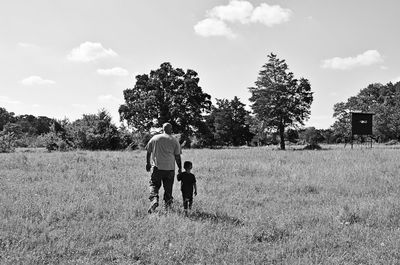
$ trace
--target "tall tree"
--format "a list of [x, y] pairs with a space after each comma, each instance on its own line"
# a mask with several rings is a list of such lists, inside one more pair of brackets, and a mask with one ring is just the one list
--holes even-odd
[[130, 127], [140, 132], [148, 131], [153, 127], [161, 127], [163, 123], [170, 122], [173, 126], [175, 133], [182, 133], [184, 139], [193, 134], [195, 128], [199, 128], [203, 120], [202, 114], [210, 111], [211, 107], [210, 95], [203, 92], [201, 87], [198, 85], [199, 81], [198, 74], [194, 71], [189, 69], [186, 72], [179, 68], [173, 68], [170, 63], [162, 63], [159, 69], [151, 71], [149, 75], [145, 74], [136, 76], [136, 83], [134, 88], [124, 90], [124, 94], [125, 104], [121, 105], [119, 110], [121, 121], [125, 120]]
[[254, 87], [249, 88], [252, 95], [250, 99], [253, 111], [256, 115], [257, 119], [268, 127], [276, 128], [280, 137], [280, 146], [283, 151], [285, 148], [285, 128], [298, 125], [304, 125], [304, 121], [309, 118], [311, 105], [313, 100], [313, 93], [309, 82], [306, 78], [295, 79], [293, 73], [288, 71], [288, 66], [285, 61], [278, 58], [275, 54], [271, 53], [268, 57], [268, 62], [263, 65]]
[[230, 101], [226, 99], [217, 99], [217, 107], [213, 108], [212, 114], [214, 117], [214, 121], [215, 135], [222, 145], [223, 144], [237, 146], [245, 144], [252, 139], [253, 135], [250, 131], [250, 127], [247, 120], [249, 113], [244, 107], [246, 105], [240, 102], [239, 98], [235, 96], [233, 100]]

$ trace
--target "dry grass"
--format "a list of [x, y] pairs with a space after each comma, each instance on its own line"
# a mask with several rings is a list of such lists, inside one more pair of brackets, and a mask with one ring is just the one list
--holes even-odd
[[175, 183], [174, 192], [175, 202], [173, 211], [166, 213], [162, 208], [154, 215], [147, 215], [149, 174], [144, 170], [145, 152], [93, 152], [0, 154], [0, 264], [398, 264], [400, 257], [400, 155], [399, 149], [373, 148], [335, 149], [319, 151], [278, 151], [265, 148], [247, 149], [203, 150], [184, 150], [183, 159], [193, 161], [193, 170], [198, 180], [199, 195], [195, 198], [193, 211], [189, 217], [182, 215], [179, 183]]

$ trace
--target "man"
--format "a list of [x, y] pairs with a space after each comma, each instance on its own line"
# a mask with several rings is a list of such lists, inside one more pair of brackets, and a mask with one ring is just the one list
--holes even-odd
[[148, 143], [146, 147], [147, 151], [147, 160], [146, 169], [149, 173], [153, 165], [153, 171], [151, 175], [150, 186], [150, 194], [149, 198], [151, 202], [148, 212], [151, 213], [159, 206], [159, 197], [158, 193], [162, 183], [164, 190], [164, 200], [166, 209], [168, 209], [172, 203], [173, 199], [172, 194], [175, 170], [175, 161], [178, 167], [178, 171], [180, 174], [182, 170], [181, 161], [181, 148], [177, 139], [172, 136], [172, 125], [166, 122], [163, 126], [163, 133], [153, 136]]

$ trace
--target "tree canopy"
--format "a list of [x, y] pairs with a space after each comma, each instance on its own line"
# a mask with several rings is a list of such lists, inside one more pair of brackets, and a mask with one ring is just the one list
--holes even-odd
[[104, 150], [109, 149], [114, 150], [119, 148], [119, 140], [120, 142], [119, 133], [117, 128], [111, 121], [111, 116], [106, 110], [102, 109], [96, 114], [84, 114], [82, 118], [75, 121], [69, 125], [69, 130], [72, 135], [75, 145], [79, 148], [93, 150]]
[[1, 107], [0, 108], [0, 131], [2, 131], [4, 127], [7, 123], [14, 122], [15, 120], [14, 113], [12, 112], [8, 112], [5, 108]]
[[313, 93], [309, 82], [306, 78], [295, 79], [293, 73], [289, 71], [288, 66], [285, 61], [278, 58], [275, 54], [271, 53], [268, 57], [268, 62], [263, 65], [254, 87], [249, 88], [252, 95], [250, 99], [252, 103], [251, 107], [256, 115], [256, 118], [267, 127], [272, 127], [277, 128], [280, 138], [280, 145], [281, 149], [285, 149], [285, 128], [290, 126], [303, 125], [305, 120], [309, 118], [311, 105], [313, 100]]
[[213, 127], [215, 131], [214, 133], [215, 137], [220, 144], [225, 145], [231, 145], [236, 146], [243, 145], [250, 141], [253, 136], [250, 132], [249, 125], [247, 119], [249, 115], [249, 111], [245, 110], [245, 105], [235, 96], [233, 100], [230, 101], [226, 99], [217, 99], [217, 106], [213, 107], [212, 114], [214, 123]]
[[199, 78], [197, 73], [193, 70], [186, 70], [186, 72], [179, 68], [173, 68], [171, 64], [167, 62], [162, 64], [159, 69], [151, 71], [149, 75], [145, 74], [136, 76], [136, 83], [133, 88], [124, 90], [124, 94], [125, 104], [121, 105], [119, 110], [121, 121], [126, 121], [131, 128], [140, 132], [144, 132], [148, 131], [153, 127], [161, 127], [163, 123], [168, 122], [172, 124], [175, 133], [181, 133], [187, 137], [193, 134], [203, 121], [202, 114], [210, 111], [211, 107], [211, 96], [203, 92], [199, 84]]

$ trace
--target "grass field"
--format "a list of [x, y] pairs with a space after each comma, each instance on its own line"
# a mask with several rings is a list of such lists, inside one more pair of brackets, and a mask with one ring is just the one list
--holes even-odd
[[179, 182], [174, 184], [175, 201], [172, 212], [165, 212], [161, 206], [156, 214], [147, 215], [149, 174], [145, 170], [145, 155], [144, 151], [120, 152], [17, 153], [0, 155], [0, 264], [400, 264], [400, 149], [374, 148], [337, 149], [317, 151], [280, 151], [264, 148], [215, 150], [184, 150], [183, 159], [193, 161], [193, 170], [198, 182], [198, 195], [194, 200], [194, 209], [188, 218], [182, 214]]

